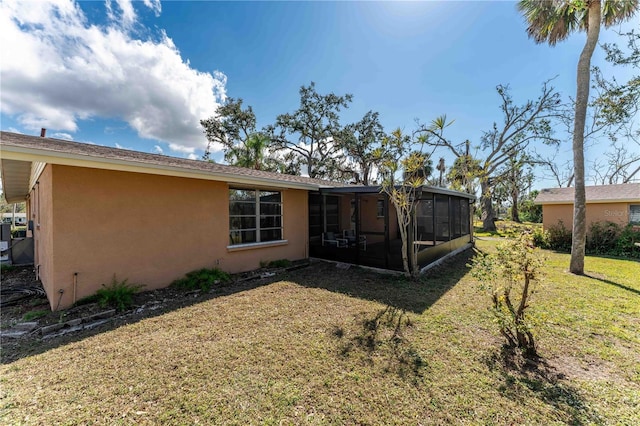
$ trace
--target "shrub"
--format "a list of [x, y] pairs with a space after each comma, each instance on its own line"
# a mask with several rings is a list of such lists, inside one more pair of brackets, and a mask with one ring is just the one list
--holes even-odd
[[533, 244], [537, 247], [545, 249], [549, 248], [549, 233], [545, 230], [541, 228], [534, 228], [532, 235]]
[[208, 291], [215, 285], [232, 280], [229, 274], [216, 268], [210, 269], [203, 268], [203, 269], [190, 272], [183, 278], [174, 281], [170, 286], [183, 290], [194, 290], [199, 289], [203, 291]]
[[623, 228], [616, 242], [614, 250], [617, 255], [632, 258], [640, 258], [640, 247], [635, 246], [635, 243], [640, 243], [640, 228], [635, 227], [630, 224]]
[[530, 298], [534, 291], [534, 282], [538, 280], [542, 274], [544, 259], [537, 248], [533, 244], [532, 234], [525, 233], [515, 240], [508, 240], [499, 244], [495, 253], [488, 254], [480, 253], [472, 260], [472, 275], [482, 282], [481, 288], [491, 294], [492, 305], [491, 309], [499, 325], [501, 334], [506, 338], [509, 346], [521, 348], [527, 355], [536, 355], [535, 342], [527, 312], [530, 305]]
[[594, 254], [612, 254], [615, 250], [618, 239], [621, 233], [621, 228], [618, 224], [611, 222], [595, 222], [590, 225], [586, 240], [586, 252]]
[[16, 227], [11, 230], [11, 237], [14, 238], [25, 238], [27, 230], [26, 226], [19, 226], [21, 227]]
[[275, 260], [267, 263], [266, 267], [271, 268], [285, 268], [291, 265], [291, 261], [287, 259], [278, 259], [280, 260]]
[[[123, 311], [130, 307], [133, 303], [133, 295], [141, 289], [144, 285], [134, 284], [129, 284], [127, 279], [121, 281], [117, 281], [115, 273], [109, 285], [102, 284], [102, 288], [96, 292], [95, 299], [99, 305], [104, 308], [109, 306], [115, 308], [119, 311]], [[92, 299], [91, 295], [90, 297], [86, 299]]]
[[548, 248], [554, 250], [566, 252], [570, 252], [572, 244], [572, 232], [565, 227], [563, 221], [559, 220], [557, 225], [553, 225], [549, 227], [547, 231], [548, 233]]

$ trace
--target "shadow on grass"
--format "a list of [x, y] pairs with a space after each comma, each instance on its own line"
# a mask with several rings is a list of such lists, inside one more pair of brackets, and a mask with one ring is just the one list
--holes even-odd
[[524, 405], [527, 400], [533, 397], [553, 407], [563, 422], [574, 425], [597, 424], [604, 424], [603, 420], [585, 402], [578, 390], [563, 381], [564, 375], [558, 372], [541, 357], [531, 357], [525, 358], [518, 350], [504, 345], [500, 352], [486, 358], [484, 362], [491, 370], [499, 373], [502, 377], [504, 383], [497, 389], [505, 396]]
[[146, 319], [161, 316], [167, 313], [208, 301], [216, 298], [250, 290], [279, 281], [281, 277], [276, 276], [271, 279], [262, 279], [240, 282], [218, 288], [212, 292], [186, 292], [168, 288], [148, 292], [138, 293], [133, 297], [138, 299], [145, 297], [145, 293], [154, 293], [159, 295], [156, 300], [162, 300], [166, 302], [158, 309], [147, 309], [140, 311], [136, 309], [123, 312], [111, 318], [105, 323], [89, 329], [84, 329], [67, 334], [48, 338], [42, 338], [38, 335], [33, 335], [17, 339], [3, 339], [1, 358], [1, 364], [9, 364], [22, 358], [44, 353], [50, 350], [103, 333], [108, 332], [129, 324], [133, 324]]
[[386, 275], [355, 266], [351, 266], [347, 269], [340, 269], [339, 265], [321, 261], [312, 268], [300, 271], [295, 278], [296, 283], [303, 286], [313, 288], [320, 288], [358, 298], [373, 301], [408, 312], [421, 314], [453, 287], [467, 274], [470, 269], [467, 265], [474, 255], [474, 250], [467, 250], [432, 269], [415, 281], [400, 275]]
[[601, 278], [591, 275], [585, 274], [585, 277], [605, 283], [619, 288], [636, 294], [640, 296], [640, 290], [635, 289], [615, 282], [613, 281]]
[[332, 334], [339, 340], [338, 347], [339, 355], [345, 358], [354, 357], [362, 359], [369, 366], [382, 363], [382, 371], [386, 374], [390, 373], [397, 374], [399, 378], [410, 381], [415, 385], [419, 384], [423, 379], [427, 364], [411, 341], [410, 336], [413, 326], [411, 319], [407, 315], [405, 311], [391, 306], [388, 306], [378, 312], [362, 314], [346, 327], [335, 327]]

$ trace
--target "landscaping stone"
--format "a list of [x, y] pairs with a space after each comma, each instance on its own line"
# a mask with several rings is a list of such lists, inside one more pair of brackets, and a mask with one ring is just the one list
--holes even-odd
[[116, 311], [117, 310], [114, 309], [110, 310], [94, 314], [90, 316], [83, 318], [83, 322], [91, 322], [97, 320], [111, 317], [115, 315]]

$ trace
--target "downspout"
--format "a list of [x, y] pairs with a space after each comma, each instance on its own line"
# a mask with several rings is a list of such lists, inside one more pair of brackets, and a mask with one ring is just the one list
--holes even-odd
[[78, 273], [76, 272], [74, 272], [73, 283], [73, 304], [75, 304], [77, 300], [77, 285]]

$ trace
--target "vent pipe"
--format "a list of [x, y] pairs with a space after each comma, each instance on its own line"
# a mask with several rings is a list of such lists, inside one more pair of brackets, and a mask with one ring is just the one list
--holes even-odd
[[48, 129], [44, 128], [41, 128], [41, 132], [40, 137], [44, 137], [42, 138], [46, 137], [46, 130]]

